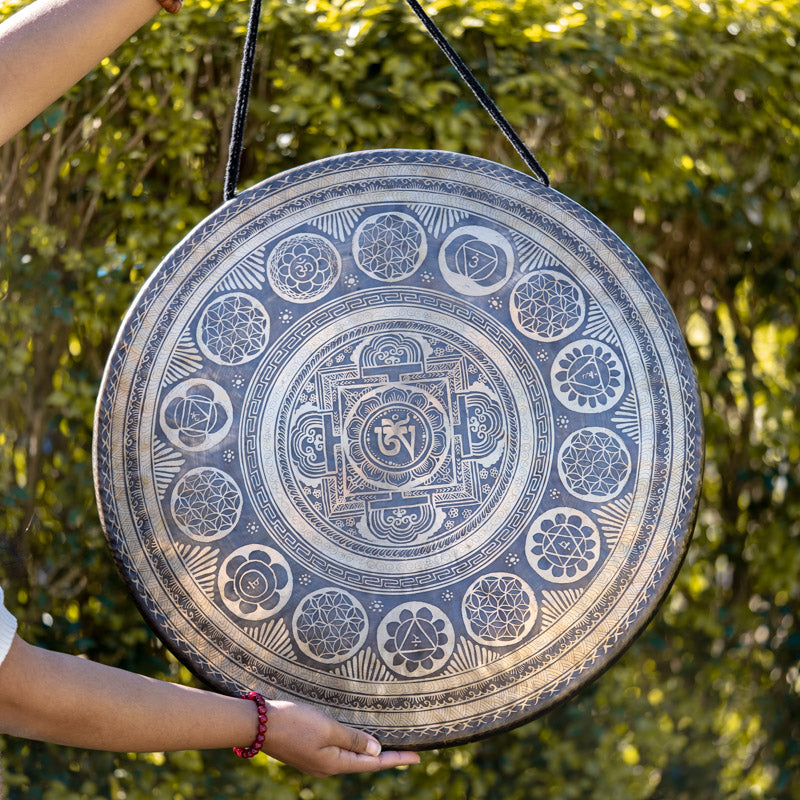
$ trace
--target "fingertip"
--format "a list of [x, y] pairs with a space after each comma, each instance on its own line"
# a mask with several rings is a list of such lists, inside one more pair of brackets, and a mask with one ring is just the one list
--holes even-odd
[[377, 740], [371, 738], [367, 740], [366, 748], [366, 752], [369, 756], [376, 757], [380, 756], [381, 750], [381, 746]]

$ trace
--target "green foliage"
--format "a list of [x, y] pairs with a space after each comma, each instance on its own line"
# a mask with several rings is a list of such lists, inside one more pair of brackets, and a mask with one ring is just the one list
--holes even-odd
[[[428, 7], [551, 174], [555, 186], [595, 212], [631, 245], [659, 281], [677, 312], [698, 370], [706, 412], [707, 464], [703, 503], [687, 562], [655, 622], [620, 661], [576, 699], [542, 719], [482, 743], [426, 754], [420, 767], [374, 776], [310, 780], [265, 758], [244, 765], [226, 753], [131, 755], [91, 754], [10, 739], [3, 743], [8, 796], [32, 798], [188, 798], [263, 797], [310, 800], [477, 798], [800, 798], [800, 397], [798, 218], [800, 210], [800, 8], [794, 0], [672, 0], [598, 0], [568, 4], [547, 0], [435, 0]], [[0, 526], [0, 570], [10, 604], [28, 640], [153, 675], [191, 681], [144, 626], [110, 561], [94, 507], [90, 452], [93, 407], [104, 362], [121, 317], [147, 275], [178, 240], [219, 203], [246, 6], [194, 0], [176, 18], [158, 17], [0, 152]], [[387, 146], [451, 149], [521, 165], [400, 0], [266, 0], [243, 167], [243, 184], [333, 153]], [[0, 17], [21, 4], [6, 0]]]

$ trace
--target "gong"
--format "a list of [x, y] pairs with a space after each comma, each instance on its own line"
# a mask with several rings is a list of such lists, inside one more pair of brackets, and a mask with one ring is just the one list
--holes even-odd
[[127, 314], [111, 354], [98, 401], [95, 434], [95, 476], [102, 521], [116, 561], [148, 623], [183, 662], [212, 686], [231, 693], [247, 690], [315, 704], [343, 722], [371, 731], [387, 746], [423, 748], [464, 742], [521, 724], [575, 693], [610, 665], [651, 618], [676, 574], [690, 538], [701, 480], [702, 435], [697, 383], [679, 329], [665, 298], [635, 256], [609, 229], [576, 203], [524, 174], [486, 160], [440, 151], [377, 150], [334, 157], [290, 170], [239, 194], [198, 225], [158, 266]]

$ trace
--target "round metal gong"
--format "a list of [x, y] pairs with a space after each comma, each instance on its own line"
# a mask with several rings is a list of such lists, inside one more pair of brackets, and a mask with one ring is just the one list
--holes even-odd
[[611, 663], [650, 619], [677, 572], [691, 532], [699, 490], [702, 455], [701, 417], [695, 377], [674, 317], [654, 282], [627, 247], [585, 209], [526, 175], [482, 159], [444, 152], [385, 150], [343, 155], [291, 170], [247, 190], [209, 216], [168, 255], [133, 303], [111, 354], [96, 413], [95, 470], [102, 519], [117, 562], [148, 622], [185, 664], [216, 688], [305, 700], [397, 747], [432, 747], [474, 739], [522, 723], [575, 692]]

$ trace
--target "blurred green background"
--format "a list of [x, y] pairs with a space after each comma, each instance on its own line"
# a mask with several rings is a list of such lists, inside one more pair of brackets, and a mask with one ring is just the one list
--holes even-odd
[[[569, 704], [508, 734], [466, 746], [424, 754], [420, 767], [378, 775], [312, 780], [265, 757], [244, 764], [227, 752], [136, 755], [89, 753], [6, 738], [0, 746], [4, 792], [11, 798], [249, 798], [349, 800], [356, 798], [473, 799], [800, 798], [800, 350], [797, 345], [800, 302], [800, 5], [792, 0], [654, 0], [438, 0], [425, 5], [550, 172], [555, 187], [596, 213], [634, 249], [664, 290], [677, 314], [699, 374], [706, 418], [706, 476], [696, 532], [681, 574], [653, 623], [618, 663]], [[184, 683], [193, 680], [149, 633], [115, 571], [98, 523], [91, 476], [91, 419], [101, 373], [121, 316], [148, 274], [181, 237], [221, 202], [221, 189], [247, 6], [243, 4], [190, 0], [178, 17], [160, 16], [0, 151], [0, 583], [28, 641]], [[265, 0], [241, 187], [303, 162], [346, 151], [392, 146], [451, 149], [523, 167], [401, 0]], [[0, 17], [12, 13], [21, 3], [0, 1]]]

